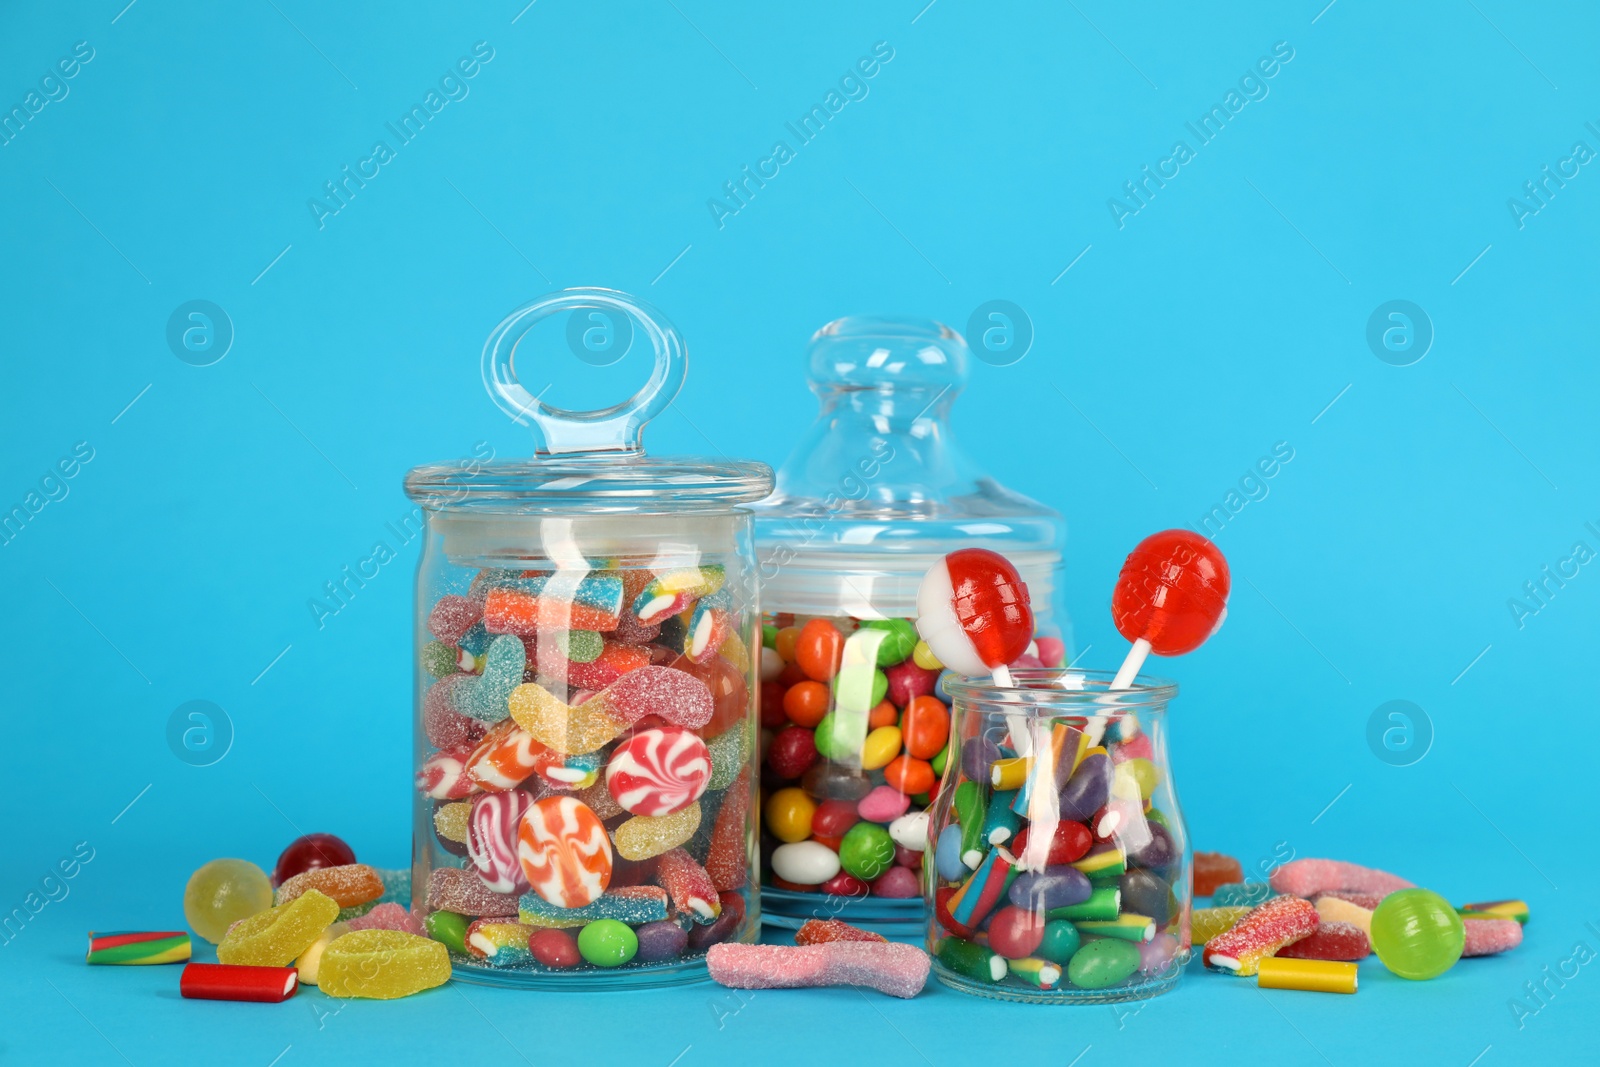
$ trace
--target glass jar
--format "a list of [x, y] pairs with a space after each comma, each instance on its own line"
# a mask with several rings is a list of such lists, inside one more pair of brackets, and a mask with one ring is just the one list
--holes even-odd
[[[768, 493], [773, 475], [763, 463], [648, 458], [639, 443], [643, 425], [671, 402], [685, 378], [686, 354], [676, 330], [648, 306], [609, 290], [566, 290], [525, 306], [500, 323], [483, 350], [483, 378], [497, 404], [541, 435], [542, 447], [530, 460], [418, 467], [407, 475], [406, 492], [425, 510], [426, 540], [417, 580], [415, 686], [417, 791], [414, 810], [413, 903], [429, 934], [450, 947], [455, 976], [498, 985], [562, 988], [665, 984], [702, 978], [705, 948], [719, 940], [755, 941], [760, 919], [755, 883], [754, 659], [758, 646], [751, 517], [741, 505]], [[653, 376], [632, 399], [602, 411], [570, 412], [548, 406], [518, 384], [517, 347], [537, 322], [557, 314], [597, 317], [655, 348]]]
[[1177, 687], [1167, 680], [1140, 676], [1129, 689], [1110, 691], [1111, 671], [1013, 670], [1014, 688], [1001, 688], [978, 678], [953, 682], [954, 744], [932, 812], [923, 886], [929, 911], [925, 941], [937, 979], [956, 990], [992, 998], [1039, 1003], [1097, 1003], [1148, 998], [1174, 988], [1190, 955], [1191, 861], [1189, 842], [1168, 763], [1164, 709]]
[[1062, 665], [1071, 638], [1057, 600], [1064, 527], [1059, 514], [1000, 485], [969, 461], [950, 437], [949, 409], [967, 379], [968, 347], [958, 332], [932, 320], [847, 318], [827, 324], [811, 338], [807, 379], [822, 404], [818, 419], [778, 473], [776, 491], [754, 508], [765, 626], [761, 657], [764, 809], [762, 847], [763, 917], [770, 924], [793, 927], [811, 917], [839, 917], [883, 933], [919, 937], [924, 913], [918, 883], [925, 810], [945, 766], [950, 721], [945, 670], [915, 636], [916, 592], [926, 571], [952, 549], [980, 546], [1002, 552], [1016, 564], [1031, 592], [1040, 636], [1018, 667]]

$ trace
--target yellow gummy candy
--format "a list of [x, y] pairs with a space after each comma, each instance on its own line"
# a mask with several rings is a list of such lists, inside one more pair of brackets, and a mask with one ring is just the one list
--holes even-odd
[[606, 715], [608, 707], [603, 696], [598, 695], [573, 708], [534, 682], [517, 685], [510, 695], [508, 705], [512, 719], [539, 742], [563, 754], [582, 755], [596, 751], [622, 733], [624, 726]]
[[1203, 945], [1215, 937], [1231, 928], [1241, 918], [1253, 909], [1249, 906], [1232, 906], [1194, 909], [1191, 916], [1191, 944], [1197, 946]]
[[661, 855], [689, 841], [699, 827], [702, 816], [700, 804], [696, 801], [683, 810], [664, 816], [635, 816], [622, 823], [614, 832], [613, 836], [616, 853], [626, 860], [641, 861]]
[[246, 918], [229, 929], [217, 949], [218, 962], [225, 964], [276, 967], [287, 966], [308, 949], [337, 918], [340, 910], [338, 903], [319, 891], [309, 890], [290, 902]]
[[401, 931], [370, 929], [348, 933], [334, 940], [322, 953], [318, 985], [326, 995], [341, 998], [397, 999], [444, 984], [452, 976], [448, 951], [442, 943]]
[[298, 975], [299, 982], [303, 985], [317, 985], [321, 958], [327, 946], [335, 939], [351, 931], [347, 923], [335, 922], [324, 931], [311, 946], [301, 953], [294, 962]]

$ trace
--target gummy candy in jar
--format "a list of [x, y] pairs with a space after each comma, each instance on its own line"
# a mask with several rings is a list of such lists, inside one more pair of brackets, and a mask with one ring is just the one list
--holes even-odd
[[955, 550], [997, 550], [1013, 562], [1032, 593], [1034, 627], [1003, 664], [1020, 668], [1062, 666], [1070, 639], [1058, 596], [1064, 525], [1059, 514], [1003, 487], [964, 455], [951, 434], [951, 406], [967, 381], [970, 353], [961, 335], [938, 322], [915, 319], [846, 318], [827, 324], [810, 339], [805, 373], [822, 406], [816, 421], [778, 472], [776, 490], [755, 507], [764, 628], [759, 670], [765, 807], [761, 813], [763, 921], [793, 928], [812, 916], [825, 896], [829, 915], [885, 933], [917, 937], [924, 912], [920, 886], [928, 808], [950, 756], [951, 714], [946, 682], [963, 671], [941, 661], [916, 630], [918, 588], [929, 569]]
[[[760, 462], [649, 457], [640, 444], [642, 428], [674, 399], [686, 376], [683, 340], [660, 313], [620, 292], [575, 288], [520, 307], [492, 332], [483, 352], [482, 376], [491, 396], [516, 422], [533, 425], [540, 444], [532, 458], [449, 463], [413, 469], [405, 488], [427, 518], [416, 600], [413, 903], [433, 936], [447, 946], [455, 976], [492, 984], [549, 988], [599, 988], [699, 980], [711, 944], [755, 940], [760, 912], [755, 887], [755, 694], [759, 625], [749, 504], [771, 491], [772, 471]], [[593, 330], [654, 364], [647, 382], [629, 399], [604, 410], [573, 412], [553, 407], [534, 394], [563, 368], [541, 367], [530, 330], [551, 317], [543, 333], [580, 338]]]

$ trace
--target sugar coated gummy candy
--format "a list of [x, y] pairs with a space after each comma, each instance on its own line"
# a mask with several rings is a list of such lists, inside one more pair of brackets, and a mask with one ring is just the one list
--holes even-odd
[[203, 865], [189, 879], [184, 892], [184, 911], [186, 920], [195, 932], [213, 944], [220, 942], [231, 924], [270, 908], [273, 902], [273, 887], [266, 874], [252, 862], [236, 859], [218, 859]]
[[1441, 896], [1426, 889], [1409, 888], [1395, 891], [1384, 898], [1372, 915], [1370, 937], [1373, 949], [1385, 967], [1398, 976], [1413, 980], [1428, 980], [1452, 968], [1462, 955], [1465, 943], [1463, 920]]
[[621, 808], [635, 815], [664, 816], [686, 808], [706, 791], [711, 776], [712, 762], [706, 743], [689, 730], [677, 726], [637, 731], [617, 745], [607, 764], [605, 775], [606, 786]]
[[1321, 921], [1315, 932], [1307, 937], [1278, 949], [1277, 956], [1288, 958], [1333, 961], [1358, 961], [1370, 955], [1372, 951], [1368, 934], [1350, 923]]
[[288, 902], [242, 920], [231, 927], [218, 946], [217, 953], [219, 963], [252, 966], [279, 967], [288, 965], [314, 943], [323, 931], [337, 919], [340, 907], [334, 900], [315, 889], [308, 889]]
[[629, 726], [650, 715], [655, 715], [673, 725], [697, 731], [710, 722], [714, 708], [710, 690], [704, 681], [689, 673], [663, 666], [646, 666], [630, 672], [605, 689], [598, 697], [608, 709], [610, 717]]
[[668, 898], [666, 890], [658, 886], [626, 886], [613, 889], [591, 903], [577, 908], [562, 908], [550, 904], [534, 892], [524, 894], [520, 901], [519, 918], [522, 923], [540, 928], [576, 928], [598, 919], [611, 919], [633, 925], [663, 920], [668, 917]]
[[650, 859], [686, 843], [699, 827], [702, 815], [700, 804], [696, 802], [683, 809], [667, 816], [632, 816], [613, 831], [617, 855], [629, 860], [640, 861]]
[[689, 932], [689, 949], [693, 952], [703, 951], [711, 945], [719, 943], [733, 936], [744, 922], [746, 912], [744, 899], [738, 892], [724, 891], [718, 894], [722, 914], [713, 922], [706, 925], [694, 925]]
[[1493, 955], [1515, 948], [1521, 943], [1523, 936], [1522, 924], [1512, 919], [1467, 917], [1463, 923], [1464, 928], [1463, 957], [1475, 957]]
[[840, 941], [885, 942], [886, 938], [879, 934], [863, 930], [837, 919], [820, 919], [814, 918], [806, 921], [795, 933], [795, 942], [799, 945], [821, 944]]
[[569, 705], [536, 683], [527, 683], [516, 687], [507, 702], [512, 719], [537, 740], [561, 753], [586, 754], [596, 751], [622, 733], [626, 725], [611, 715], [611, 707], [602, 696], [591, 697], [575, 705]]
[[468, 927], [465, 941], [469, 954], [495, 967], [511, 966], [531, 960], [530, 937], [535, 928], [520, 923], [489, 919], [478, 919]]
[[675, 848], [663, 854], [656, 860], [656, 878], [659, 884], [668, 894], [674, 910], [700, 924], [712, 923], [720, 914], [721, 908], [717, 889], [707, 871], [683, 848]]
[[1202, 953], [1205, 966], [1241, 976], [1255, 975], [1260, 959], [1275, 954], [1277, 950], [1314, 933], [1320, 922], [1316, 909], [1309, 901], [1293, 896], [1279, 896], [1257, 906], [1228, 930], [1208, 941]]
[[377, 905], [364, 915], [350, 920], [343, 924], [350, 930], [379, 929], [397, 930], [421, 935], [426, 932], [419, 918], [399, 902], [389, 901]]
[[277, 890], [276, 903], [280, 905], [287, 904], [308, 891], [316, 890], [336, 901], [340, 908], [349, 908], [374, 901], [383, 895], [384, 886], [375, 869], [365, 864], [354, 863], [341, 866], [317, 868], [306, 871], [284, 881]]
[[1220, 853], [1204, 852], [1195, 852], [1193, 856], [1193, 893], [1197, 896], [1211, 896], [1217, 887], [1223, 884], [1243, 882], [1244, 878], [1241, 864], [1237, 859]]
[[1271, 887], [1279, 893], [1310, 898], [1319, 893], [1334, 891], [1365, 892], [1387, 894], [1403, 889], [1414, 888], [1412, 883], [1389, 873], [1341, 861], [1308, 858], [1294, 860], [1275, 869], [1270, 877]]
[[304, 950], [294, 961], [294, 966], [298, 974], [301, 984], [317, 985], [320, 971], [320, 960], [325, 949], [334, 939], [350, 931], [351, 927], [344, 922], [335, 922], [326, 928], [309, 947]]
[[324, 950], [319, 973], [319, 986], [324, 993], [337, 998], [393, 999], [406, 996], [444, 984], [451, 977], [449, 955], [444, 944], [411, 934], [387, 930], [354, 931], [336, 939]]
[[1191, 945], [1202, 945], [1229, 929], [1253, 909], [1249, 906], [1237, 906], [1204, 908], [1194, 909], [1191, 914]]
[[[613, 867], [612, 848], [603, 824], [589, 808], [573, 797], [548, 797], [533, 804], [524, 814], [518, 832], [518, 855], [528, 884], [543, 900], [558, 907], [575, 908], [589, 904], [601, 896], [610, 882]], [[699, 812], [697, 804], [692, 808], [697, 825]], [[623, 854], [625, 858], [642, 858]]]
[[726, 987], [748, 989], [792, 988], [843, 985], [862, 986], [902, 998], [914, 997], [924, 987], [931, 966], [928, 954], [916, 946], [889, 942], [838, 941], [801, 946], [721, 944], [710, 947], [707, 954], [707, 965], [711, 978]]
[[1371, 910], [1336, 896], [1321, 894], [1313, 902], [1321, 918], [1324, 923], [1347, 923], [1359, 929], [1365, 934], [1370, 934]]
[[1251, 882], [1225, 884], [1216, 887], [1212, 895], [1213, 905], [1217, 907], [1253, 906], [1263, 903], [1275, 895], [1272, 886], [1266, 883]]
[[515, 916], [518, 912], [518, 899], [516, 895], [495, 893], [487, 888], [475, 872], [452, 867], [438, 867], [430, 874], [427, 897], [428, 908], [474, 916], [491, 917]]

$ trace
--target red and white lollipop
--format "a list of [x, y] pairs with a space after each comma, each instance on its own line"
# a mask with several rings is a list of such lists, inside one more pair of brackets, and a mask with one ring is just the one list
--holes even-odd
[[968, 548], [950, 553], [927, 572], [917, 592], [917, 630], [934, 654], [948, 669], [966, 677], [992, 672], [996, 685], [1011, 686], [1008, 665], [1021, 656], [1034, 638], [1034, 618], [1028, 590], [1015, 567], [1003, 556], [988, 549]]
[[1149, 652], [1171, 657], [1192, 651], [1212, 636], [1224, 621], [1231, 583], [1228, 565], [1220, 550], [1208, 539], [1190, 530], [1161, 531], [1142, 540], [1124, 561], [1112, 598], [1112, 618], [1120, 634], [1134, 643], [1109, 688], [1118, 691], [1130, 685]]

